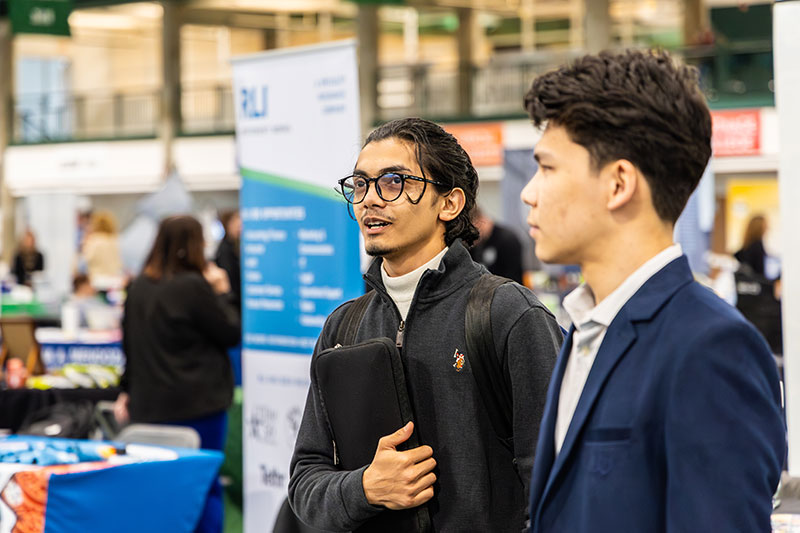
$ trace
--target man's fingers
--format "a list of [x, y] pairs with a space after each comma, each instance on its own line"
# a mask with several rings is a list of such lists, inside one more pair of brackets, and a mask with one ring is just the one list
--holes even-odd
[[426, 488], [418, 493], [412, 500], [412, 504], [411, 507], [415, 507], [424, 504], [432, 498], [434, 494], [434, 490], [431, 484]]
[[385, 436], [380, 439], [378, 445], [378, 449], [394, 449], [400, 444], [406, 441], [410, 437], [413, 432], [413, 422], [408, 422], [404, 427], [393, 433]]
[[398, 453], [402, 454], [406, 460], [407, 460], [412, 464], [416, 464], [421, 462], [433, 456], [433, 449], [429, 446], [425, 445], [409, 450], [403, 451]]
[[426, 489], [430, 487], [436, 482], [437, 478], [433, 472], [429, 472], [421, 477], [421, 478], [412, 485], [411, 490], [411, 495], [416, 495]]
[[422, 477], [433, 470], [436, 466], [436, 462], [434, 458], [429, 458], [417, 464], [414, 468], [414, 478], [418, 479]]

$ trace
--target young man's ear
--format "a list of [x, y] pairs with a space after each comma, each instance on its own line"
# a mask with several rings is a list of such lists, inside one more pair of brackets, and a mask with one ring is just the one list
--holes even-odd
[[634, 164], [629, 161], [624, 159], [620, 159], [608, 164], [602, 171], [608, 182], [608, 196], [607, 207], [610, 211], [614, 211], [628, 205], [631, 201], [638, 188], [641, 174]]
[[464, 207], [466, 201], [464, 191], [459, 187], [452, 189], [447, 195], [440, 197], [443, 204], [439, 214], [439, 219], [446, 222], [455, 219], [460, 214]]

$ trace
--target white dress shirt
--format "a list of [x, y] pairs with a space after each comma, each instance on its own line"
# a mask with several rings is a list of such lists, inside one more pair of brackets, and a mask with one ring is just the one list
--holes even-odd
[[595, 359], [608, 328], [620, 310], [637, 291], [654, 275], [668, 264], [682, 255], [681, 245], [673, 244], [644, 263], [610, 294], [597, 305], [591, 288], [584, 283], [564, 298], [563, 305], [575, 327], [570, 354], [560, 388], [557, 416], [554, 435], [556, 455], [560, 452], [576, 408]]

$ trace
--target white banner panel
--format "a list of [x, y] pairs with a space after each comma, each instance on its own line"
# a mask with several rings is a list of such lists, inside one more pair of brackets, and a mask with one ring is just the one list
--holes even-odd
[[797, 148], [800, 144], [800, 100], [797, 95], [800, 84], [800, 39], [797, 28], [800, 23], [800, 0], [775, 2], [773, 14], [773, 28], [776, 107], [779, 120], [779, 136], [782, 149], [779, 158], [779, 187], [781, 227], [785, 229], [782, 233], [782, 291], [782, 305], [785, 397], [788, 432], [788, 471], [794, 477], [800, 477], [800, 275], [800, 232], [790, 228], [797, 228], [800, 221], [797, 205], [800, 194], [800, 152]]
[[243, 380], [244, 390], [243, 420], [245, 533], [272, 531], [277, 511], [286, 497], [289, 464], [307, 393], [309, 356], [327, 316], [339, 304], [362, 293], [364, 285], [360, 278], [358, 227], [348, 216], [346, 202], [333, 190], [337, 180], [351, 172], [360, 148], [358, 82], [354, 41], [345, 41], [330, 45], [281, 50], [238, 59], [234, 63], [234, 87], [237, 151], [242, 181], [240, 200], [242, 221]]
[[245, 393], [245, 405], [243, 425], [243, 439], [246, 463], [244, 469], [245, 503], [245, 531], [272, 531], [272, 527], [262, 527], [266, 523], [271, 524], [286, 496], [286, 488], [288, 484], [288, 466], [292, 453], [295, 439], [302, 416], [309, 380], [308, 358], [280, 353], [254, 350], [243, 350], [243, 385]]

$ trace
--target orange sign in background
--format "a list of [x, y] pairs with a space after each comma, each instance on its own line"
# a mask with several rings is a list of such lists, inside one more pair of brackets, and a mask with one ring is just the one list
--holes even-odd
[[503, 164], [503, 141], [502, 124], [498, 122], [488, 122], [484, 123], [450, 124], [443, 126], [445, 130], [452, 134], [459, 142], [469, 155], [475, 167], [490, 166], [499, 166]]
[[712, 123], [712, 145], [714, 157], [727, 156], [736, 156], [757, 155], [761, 154], [760, 138], [761, 130], [760, 109], [747, 109], [745, 110], [717, 111], [711, 111]]

